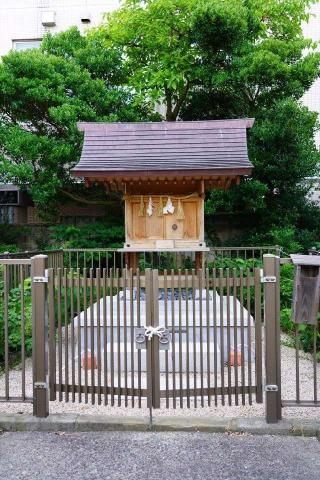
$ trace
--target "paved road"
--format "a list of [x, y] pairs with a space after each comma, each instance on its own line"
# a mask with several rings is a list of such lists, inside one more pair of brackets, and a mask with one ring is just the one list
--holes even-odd
[[264, 480], [320, 480], [320, 441], [310, 438], [237, 435], [193, 433], [142, 433], [108, 432], [106, 433], [76, 433], [70, 434], [40, 433], [5, 433], [0, 436], [0, 478], [8, 480], [26, 479], [61, 480], [132, 479], [139, 480], [143, 479], [156, 480], [178, 479], [251, 480], [255, 479]]

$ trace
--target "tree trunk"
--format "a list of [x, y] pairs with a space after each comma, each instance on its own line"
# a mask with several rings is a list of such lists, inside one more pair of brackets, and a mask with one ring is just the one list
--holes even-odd
[[167, 108], [166, 115], [166, 121], [167, 121], [171, 122], [176, 121], [177, 115], [175, 115], [172, 111], [172, 110]]

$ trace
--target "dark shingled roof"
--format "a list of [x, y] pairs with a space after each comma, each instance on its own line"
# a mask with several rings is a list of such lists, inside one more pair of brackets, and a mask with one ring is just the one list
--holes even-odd
[[193, 174], [197, 172], [209, 175], [224, 174], [228, 175], [249, 174], [253, 168], [248, 158], [246, 129], [252, 127], [254, 119], [236, 119], [234, 120], [225, 120], [182, 122], [117, 123], [78, 123], [78, 129], [84, 132], [84, 143], [80, 161], [73, 171], [74, 175], [81, 176], [101, 176], [143, 174], [156, 174], [156, 172]]

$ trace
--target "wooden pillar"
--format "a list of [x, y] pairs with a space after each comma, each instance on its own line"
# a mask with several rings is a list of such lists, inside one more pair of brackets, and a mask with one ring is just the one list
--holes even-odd
[[48, 376], [48, 316], [47, 307], [48, 307], [46, 295], [47, 295], [47, 278], [45, 275], [46, 262], [48, 258], [46, 255], [38, 255], [31, 258], [32, 305], [32, 339], [33, 343], [32, 347], [33, 373], [33, 415], [40, 418], [46, 418], [49, 414]]
[[264, 282], [264, 299], [265, 305], [264, 310], [265, 320], [264, 318], [265, 328], [265, 370], [266, 392], [266, 423], [276, 423], [282, 418], [281, 397], [281, 360], [280, 337], [280, 258], [269, 254], [263, 256], [264, 262], [264, 277], [275, 278], [275, 282]]
[[126, 252], [125, 255], [125, 262], [126, 266], [128, 269], [132, 268], [133, 272], [137, 272], [136, 271], [138, 267], [138, 252]]
[[201, 252], [195, 252], [195, 266], [196, 270], [199, 270], [203, 268], [204, 264], [204, 252], [199, 251]]
[[201, 180], [200, 187], [200, 197], [201, 199], [199, 203], [200, 207], [199, 216], [200, 214], [199, 236], [199, 240], [202, 242], [204, 242], [204, 234], [205, 236], [204, 227], [204, 212], [205, 192], [205, 187], [204, 182], [205, 181]]

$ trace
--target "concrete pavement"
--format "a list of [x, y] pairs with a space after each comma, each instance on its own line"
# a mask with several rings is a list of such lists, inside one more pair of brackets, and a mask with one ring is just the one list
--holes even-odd
[[150, 480], [166, 479], [201, 480], [209, 479], [220, 480], [318, 480], [320, 469], [320, 442], [314, 437], [260, 436], [245, 434], [228, 433], [144, 432], [80, 432], [76, 433], [60, 432], [4, 432], [0, 437], [0, 478], [8, 480], [22, 479], [27, 480], [97, 480], [101, 479]]

